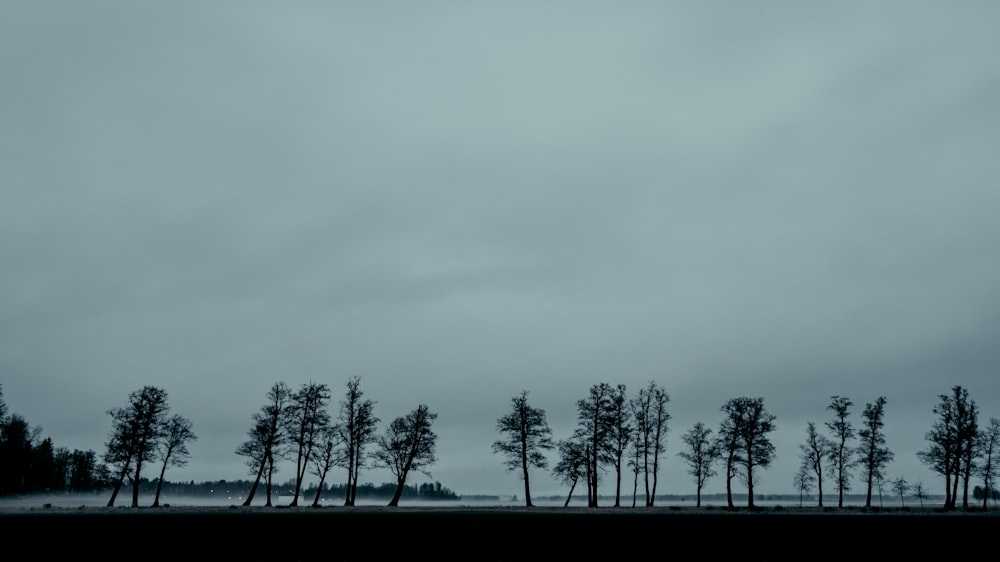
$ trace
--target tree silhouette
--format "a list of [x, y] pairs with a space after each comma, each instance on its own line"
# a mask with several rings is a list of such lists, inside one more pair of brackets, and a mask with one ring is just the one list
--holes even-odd
[[824, 469], [823, 464], [823, 460], [829, 456], [833, 448], [833, 444], [827, 437], [818, 434], [814, 422], [808, 422], [806, 442], [800, 445], [802, 464], [808, 467], [812, 474], [812, 480], [817, 484], [818, 490], [818, 507], [823, 507], [823, 493], [822, 480]]
[[190, 456], [187, 446], [188, 442], [198, 439], [193, 430], [193, 425], [191, 421], [179, 415], [175, 414], [166, 421], [162, 439], [158, 445], [159, 451], [159, 457], [162, 463], [152, 507], [159, 507], [159, 501], [167, 465], [181, 467], [186, 465]]
[[838, 491], [838, 507], [842, 508], [845, 492], [850, 490], [851, 469], [855, 465], [851, 454], [855, 451], [849, 444], [854, 437], [854, 428], [849, 420], [850, 408], [854, 403], [849, 399], [842, 396], [831, 396], [831, 402], [826, 408], [834, 411], [834, 419], [825, 424], [834, 435], [833, 445], [830, 450], [830, 459], [833, 464], [830, 468], [831, 473], [834, 478]]
[[553, 469], [554, 476], [561, 482], [571, 487], [570, 488], [563, 507], [568, 506], [579, 479], [586, 477], [587, 464], [586, 445], [577, 434], [572, 438], [558, 442], [557, 446], [559, 454], [559, 460]]
[[735, 508], [732, 495], [732, 480], [737, 476], [741, 455], [741, 443], [738, 425], [739, 421], [738, 415], [729, 413], [725, 408], [731, 404], [727, 402], [723, 409], [727, 414], [720, 423], [719, 429], [716, 435], [716, 447], [719, 452], [725, 468], [727, 506], [731, 509]]
[[295, 486], [290, 506], [297, 506], [301, 492], [303, 481], [319, 438], [330, 424], [330, 416], [327, 410], [330, 394], [329, 388], [326, 384], [309, 382], [302, 385], [298, 391], [293, 394], [286, 410], [286, 435], [293, 446], [296, 466]]
[[[933, 412], [939, 416], [925, 436], [930, 443], [928, 448], [917, 453], [918, 458], [932, 469], [945, 477], [945, 508], [955, 510], [957, 501], [957, 488], [960, 477], [971, 472], [973, 454], [977, 432], [976, 416], [978, 412], [975, 402], [969, 399], [967, 389], [957, 385], [952, 388], [952, 395], [939, 395], [940, 402], [933, 408]], [[967, 508], [967, 492], [963, 504]]]
[[980, 434], [980, 449], [983, 457], [983, 461], [980, 467], [980, 474], [983, 479], [983, 487], [984, 491], [982, 508], [985, 510], [988, 506], [987, 501], [993, 494], [994, 490], [995, 472], [996, 461], [994, 457], [997, 448], [1000, 443], [1000, 418], [991, 417], [987, 426]]
[[880, 479], [884, 479], [887, 465], [893, 460], [894, 454], [887, 448], [885, 435], [883, 431], [886, 399], [881, 395], [875, 402], [866, 404], [862, 414], [862, 425], [858, 433], [860, 443], [856, 451], [857, 456], [865, 471], [867, 488], [865, 508], [871, 508], [871, 503], [873, 485]]
[[630, 403], [636, 430], [636, 440], [635, 445], [639, 450], [634, 455], [641, 460], [645, 494], [645, 506], [650, 507], [654, 506], [655, 500], [661, 454], [665, 451], [665, 442], [669, 429], [670, 414], [666, 408], [671, 398], [664, 388], [651, 380]]
[[923, 502], [924, 499], [929, 497], [929, 496], [923, 483], [922, 480], [918, 480], [913, 486], [913, 495], [919, 499], [920, 503], [922, 509], [924, 507]]
[[715, 475], [714, 463], [720, 457], [716, 442], [712, 437], [712, 430], [708, 428], [701, 422], [697, 422], [691, 429], [682, 436], [682, 440], [688, 449], [679, 451], [678, 455], [688, 463], [688, 474], [694, 477], [696, 485], [696, 506], [701, 507], [701, 493], [706, 480]]
[[800, 495], [800, 500], [799, 507], [802, 507], [804, 494], [810, 491], [814, 482], [817, 480], [809, 462], [804, 458], [793, 478], [793, 485]]
[[511, 400], [511, 410], [499, 418], [495, 429], [505, 436], [492, 444], [492, 452], [504, 455], [504, 464], [507, 470], [520, 470], [524, 485], [525, 503], [526, 507], [532, 507], [529, 477], [529, 467], [536, 467], [542, 469], [547, 469], [547, 460], [543, 452], [555, 448], [544, 410], [533, 407], [528, 403], [526, 390], [522, 390], [520, 394], [514, 396]]
[[588, 507], [598, 507], [598, 496], [599, 472], [603, 469], [602, 464], [610, 460], [612, 416], [612, 397], [615, 389], [608, 383], [601, 383], [591, 386], [588, 397], [577, 401], [578, 422], [577, 435], [578, 439], [583, 442], [587, 462], [585, 466], [588, 497]]
[[737, 397], [728, 401], [721, 407], [730, 422], [731, 431], [735, 433], [737, 455], [734, 462], [739, 466], [748, 489], [748, 508], [754, 508], [754, 475], [757, 468], [767, 468], [774, 459], [775, 449], [767, 434], [775, 430], [775, 416], [765, 410], [762, 398]]
[[614, 507], [620, 507], [622, 470], [624, 462], [624, 456], [632, 435], [632, 418], [628, 403], [625, 385], [619, 384], [611, 391], [609, 407], [609, 459], [616, 472], [616, 483]]
[[265, 477], [266, 493], [266, 507], [272, 506], [272, 474], [277, 470], [275, 459], [281, 456], [286, 437], [284, 431], [286, 410], [291, 400], [292, 390], [283, 382], [276, 382], [267, 393], [268, 402], [257, 412], [252, 415], [253, 424], [247, 433], [250, 439], [241, 444], [235, 451], [237, 455], [248, 457], [246, 462], [255, 478], [243, 506], [250, 506], [253, 500], [261, 479]]
[[340, 434], [335, 427], [328, 425], [319, 430], [316, 441], [316, 449], [311, 472], [319, 478], [317, 487], [311, 507], [318, 507], [323, 490], [327, 474], [336, 464], [336, 459], [339, 454], [342, 443], [340, 439]]
[[355, 506], [360, 469], [365, 467], [368, 459], [367, 447], [376, 441], [376, 427], [381, 420], [374, 415], [374, 401], [362, 398], [364, 393], [360, 390], [360, 377], [354, 376], [347, 383], [347, 391], [340, 405], [337, 426], [343, 446], [337, 463], [347, 469], [347, 480], [345, 506]]
[[403, 491], [407, 476], [411, 470], [430, 475], [424, 468], [437, 461], [435, 454], [437, 436], [430, 427], [438, 415], [429, 411], [426, 405], [422, 404], [406, 416], [395, 418], [378, 441], [379, 448], [376, 454], [378, 465], [388, 469], [396, 478], [397, 484], [395, 492], [388, 504], [389, 508], [397, 506]]
[[905, 494], [910, 490], [910, 485], [902, 475], [892, 481], [892, 487], [894, 491], [898, 494], [901, 500], [901, 505], [905, 508]]
[[128, 406], [109, 409], [108, 414], [113, 418], [112, 432], [106, 445], [108, 462], [116, 464], [119, 468], [119, 475], [108, 504], [111, 508], [125, 477], [129, 478], [132, 485], [131, 507], [138, 507], [138, 500], [141, 472], [144, 464], [156, 458], [159, 443], [165, 434], [168, 411], [167, 394], [163, 389], [152, 386], [145, 386], [129, 394]]

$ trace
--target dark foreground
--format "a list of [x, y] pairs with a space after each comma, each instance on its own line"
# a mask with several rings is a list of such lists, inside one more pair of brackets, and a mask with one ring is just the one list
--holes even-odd
[[0, 527], [5, 543], [38, 560], [70, 555], [133, 560], [386, 560], [560, 560], [575, 556], [580, 559], [677, 558], [686, 559], [731, 557], [742, 560], [822, 559], [830, 555], [853, 558], [858, 555], [926, 556], [975, 550], [977, 544], [992, 544], [1000, 532], [1000, 516], [997, 512], [773, 510], [745, 511], [655, 508], [422, 508], [337, 507], [333, 508], [40, 508], [0, 514]]

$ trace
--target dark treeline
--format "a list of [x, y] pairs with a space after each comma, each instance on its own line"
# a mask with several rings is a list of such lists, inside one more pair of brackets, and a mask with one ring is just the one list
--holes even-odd
[[[272, 506], [272, 496], [291, 499], [289, 506], [297, 506], [300, 498], [313, 505], [339, 497], [345, 506], [353, 506], [357, 497], [389, 497], [389, 507], [403, 498], [454, 499], [460, 496], [439, 484], [407, 485], [409, 472], [424, 472], [437, 460], [432, 425], [437, 415], [423, 405], [393, 420], [379, 434], [373, 401], [363, 398], [358, 377], [352, 377], [338, 409], [332, 409], [329, 386], [312, 382], [294, 389], [279, 381], [267, 391], [265, 404], [252, 415], [247, 437], [233, 452], [244, 458], [250, 480], [174, 483], [164, 478], [168, 467], [186, 465], [188, 457], [187, 443], [197, 438], [188, 419], [170, 412], [165, 390], [149, 385], [129, 394], [127, 405], [107, 410], [112, 423], [104, 454], [58, 447], [20, 414], [9, 412], [0, 385], [0, 495], [110, 490], [109, 508], [124, 485], [131, 488], [131, 507], [137, 507], [140, 491], [154, 494], [153, 507], [159, 506], [160, 495], [204, 495], [223, 487], [235, 489], [249, 507], [260, 486], [267, 506]], [[533, 406], [523, 390], [511, 399], [509, 410], [495, 422], [499, 437], [492, 449], [523, 482], [525, 505], [531, 507], [530, 471], [547, 470], [566, 486], [565, 505], [585, 489], [588, 508], [610, 501], [616, 506], [655, 506], [659, 472], [666, 461], [666, 440], [671, 430], [670, 397], [664, 387], [652, 381], [632, 394], [624, 385], [594, 384], [577, 404], [577, 428], [563, 439], [554, 439], [543, 409]], [[825, 497], [834, 494], [841, 509], [853, 485], [861, 484], [866, 508], [881, 507], [883, 496], [916, 499], [921, 507], [931, 493], [927, 484], [889, 476], [888, 468], [895, 456], [885, 439], [887, 400], [881, 395], [855, 413], [852, 399], [832, 395], [822, 423], [806, 423], [793, 485], [801, 505], [808, 498], [822, 508]], [[700, 507], [704, 484], [714, 476], [724, 479], [728, 508], [735, 508], [734, 497], [746, 499], [747, 508], [754, 508], [754, 481], [776, 461], [776, 451], [768, 435], [776, 429], [777, 417], [766, 409], [763, 398], [741, 396], [724, 401], [716, 424], [697, 422], [683, 433], [677, 455], [689, 473], [696, 505]], [[935, 418], [925, 437], [929, 446], [915, 455], [943, 479], [944, 509], [983, 509], [998, 496], [995, 486], [1000, 420], [994, 416], [980, 426], [978, 407], [965, 388], [955, 385], [933, 407]], [[358, 483], [364, 468], [386, 468], [397, 481], [379, 485]], [[273, 481], [280, 463], [292, 464], [294, 476], [283, 484]], [[346, 469], [346, 484], [328, 483], [328, 476], [334, 468]], [[554, 451], [557, 463], [549, 467], [548, 451]], [[306, 475], [318, 477], [318, 484], [306, 484]], [[159, 474], [149, 479], [150, 468]]]
[[26, 418], [16, 413], [9, 413], [0, 385], [0, 495], [15, 495], [44, 491], [63, 492], [78, 492], [105, 489], [111, 480], [108, 470], [93, 450], [79, 450], [56, 446], [51, 439], [41, 437], [42, 428], [31, 425]]

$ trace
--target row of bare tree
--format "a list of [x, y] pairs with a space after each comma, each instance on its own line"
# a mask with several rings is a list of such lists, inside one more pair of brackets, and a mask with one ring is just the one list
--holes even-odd
[[[615, 507], [621, 506], [621, 481], [629, 468], [633, 477], [632, 506], [636, 506], [640, 477], [643, 483], [646, 506], [654, 506], [658, 472], [671, 417], [667, 409], [669, 394], [653, 380], [630, 398], [624, 385], [595, 384], [586, 398], [577, 401], [578, 424], [570, 438], [555, 442], [544, 411], [529, 404], [526, 390], [512, 397], [510, 411], [497, 420], [496, 428], [504, 437], [493, 443], [493, 451], [503, 455], [507, 470], [518, 471], [524, 484], [526, 506], [532, 506], [529, 470], [549, 468], [544, 451], [556, 449], [560, 458], [551, 472], [570, 488], [564, 505], [568, 505], [581, 478], [586, 482], [589, 507], [598, 507], [599, 475], [613, 469], [615, 481]], [[818, 486], [818, 506], [823, 507], [823, 475], [833, 478], [840, 508], [858, 469], [866, 488], [866, 507], [872, 507], [873, 489], [881, 493], [894, 454], [887, 446], [884, 432], [886, 399], [883, 395], [864, 407], [858, 429], [851, 420], [852, 400], [835, 394], [827, 408], [834, 416], [825, 424], [830, 436], [819, 434], [815, 422], [808, 422], [805, 442], [800, 445], [800, 467], [793, 480], [800, 495]], [[770, 467], [775, 458], [775, 449], [767, 435], [775, 429], [775, 416], [767, 411], [762, 398], [738, 397], [726, 401], [721, 408], [724, 416], [715, 432], [700, 421], [683, 434], [684, 449], [679, 452], [695, 482], [697, 506], [701, 506], [701, 494], [706, 481], [722, 470], [725, 477], [728, 507], [734, 507], [732, 481], [738, 477], [747, 487], [748, 508], [754, 508], [754, 472]], [[939, 416], [926, 436], [931, 445], [916, 456], [945, 479], [945, 508], [956, 509], [961, 480], [963, 509], [969, 509], [969, 486], [975, 477], [983, 480], [983, 509], [995, 486], [997, 446], [1000, 441], [1000, 419], [991, 417], [985, 429], [978, 426], [978, 407], [962, 386], [954, 386], [949, 394], [942, 394], [934, 412]], [[893, 489], [901, 498], [912, 489], [921, 499], [927, 496], [922, 481], [911, 485], [901, 476], [890, 482]]]
[[[436, 436], [431, 426], [437, 415], [423, 405], [396, 419], [379, 435], [373, 401], [363, 397], [358, 376], [350, 379], [335, 419], [329, 412], [331, 393], [327, 384], [309, 382], [294, 390], [281, 381], [268, 390], [266, 404], [253, 414], [248, 439], [237, 448], [255, 478], [243, 505], [250, 506], [262, 481], [266, 490], [266, 506], [272, 506], [273, 476], [280, 461], [295, 462], [294, 491], [290, 506], [298, 506], [306, 474], [320, 478], [311, 506], [318, 506], [326, 477], [335, 466], [347, 469], [345, 506], [354, 506], [360, 470], [370, 467], [386, 468], [395, 476], [397, 488], [388, 505], [397, 506], [410, 471], [423, 472], [436, 461]], [[630, 397], [624, 385], [594, 384], [586, 397], [577, 401], [577, 426], [568, 438], [555, 442], [544, 411], [529, 404], [526, 389], [513, 397], [508, 411], [495, 422], [501, 436], [492, 446], [508, 470], [518, 471], [524, 485], [525, 505], [531, 507], [530, 469], [548, 469], [547, 451], [558, 450], [558, 460], [551, 473], [568, 487], [567, 506], [580, 480], [586, 483], [588, 507], [597, 507], [602, 476], [613, 471], [614, 507], [622, 506], [622, 480], [632, 473], [632, 507], [636, 506], [641, 481], [645, 506], [653, 506], [669, 428], [669, 393], [653, 380]], [[853, 402], [845, 396], [831, 396], [825, 436], [809, 421], [794, 483], [800, 495], [818, 487], [818, 506], [823, 507], [823, 477], [832, 478], [840, 508], [858, 470], [866, 488], [866, 507], [871, 507], [874, 489], [881, 493], [894, 454], [887, 446], [884, 432], [886, 400], [883, 395], [863, 407], [859, 428], [851, 421]], [[748, 508], [754, 508], [754, 476], [774, 462], [775, 448], [768, 436], [775, 428], [775, 416], [766, 410], [763, 398], [736, 397], [722, 404], [723, 417], [715, 431], [700, 421], [682, 435], [683, 448], [679, 453], [695, 483], [697, 506], [707, 480], [721, 471], [725, 479], [728, 505], [733, 508], [733, 480], [746, 484]], [[130, 394], [127, 406], [108, 410], [114, 423], [104, 458], [116, 476], [108, 506], [112, 506], [126, 478], [132, 485], [132, 507], [137, 506], [141, 470], [145, 464], [159, 460], [160, 474], [153, 505], [157, 507], [166, 466], [185, 466], [189, 457], [187, 443], [195, 439], [191, 422], [180, 415], [170, 415], [166, 391], [149, 385]], [[962, 386], [954, 386], [933, 409], [938, 418], [926, 436], [931, 446], [917, 453], [919, 459], [945, 478], [946, 508], [956, 509], [961, 484], [962, 508], [969, 509], [969, 484], [981, 477], [986, 501], [994, 487], [1000, 419], [992, 418], [984, 429], [978, 426], [978, 407]], [[901, 475], [890, 483], [901, 498], [911, 486]], [[923, 498], [923, 482], [917, 482], [914, 491]]]

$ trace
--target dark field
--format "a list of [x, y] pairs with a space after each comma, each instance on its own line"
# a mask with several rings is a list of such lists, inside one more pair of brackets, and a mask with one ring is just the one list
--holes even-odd
[[994, 546], [1000, 536], [1000, 512], [947, 512], [932, 510], [892, 511], [793, 509], [727, 510], [723, 509], [538, 507], [531, 508], [387, 507], [120, 508], [78, 508], [17, 509], [0, 514], [0, 528], [5, 544], [24, 547], [20, 558], [50, 559], [67, 555], [133, 560], [557, 560], [569, 558], [618, 560], [631, 558], [664, 559], [816, 560], [829, 559], [831, 554], [848, 559], [866, 559], [877, 554], [925, 558], [941, 554], [965, 556]]

